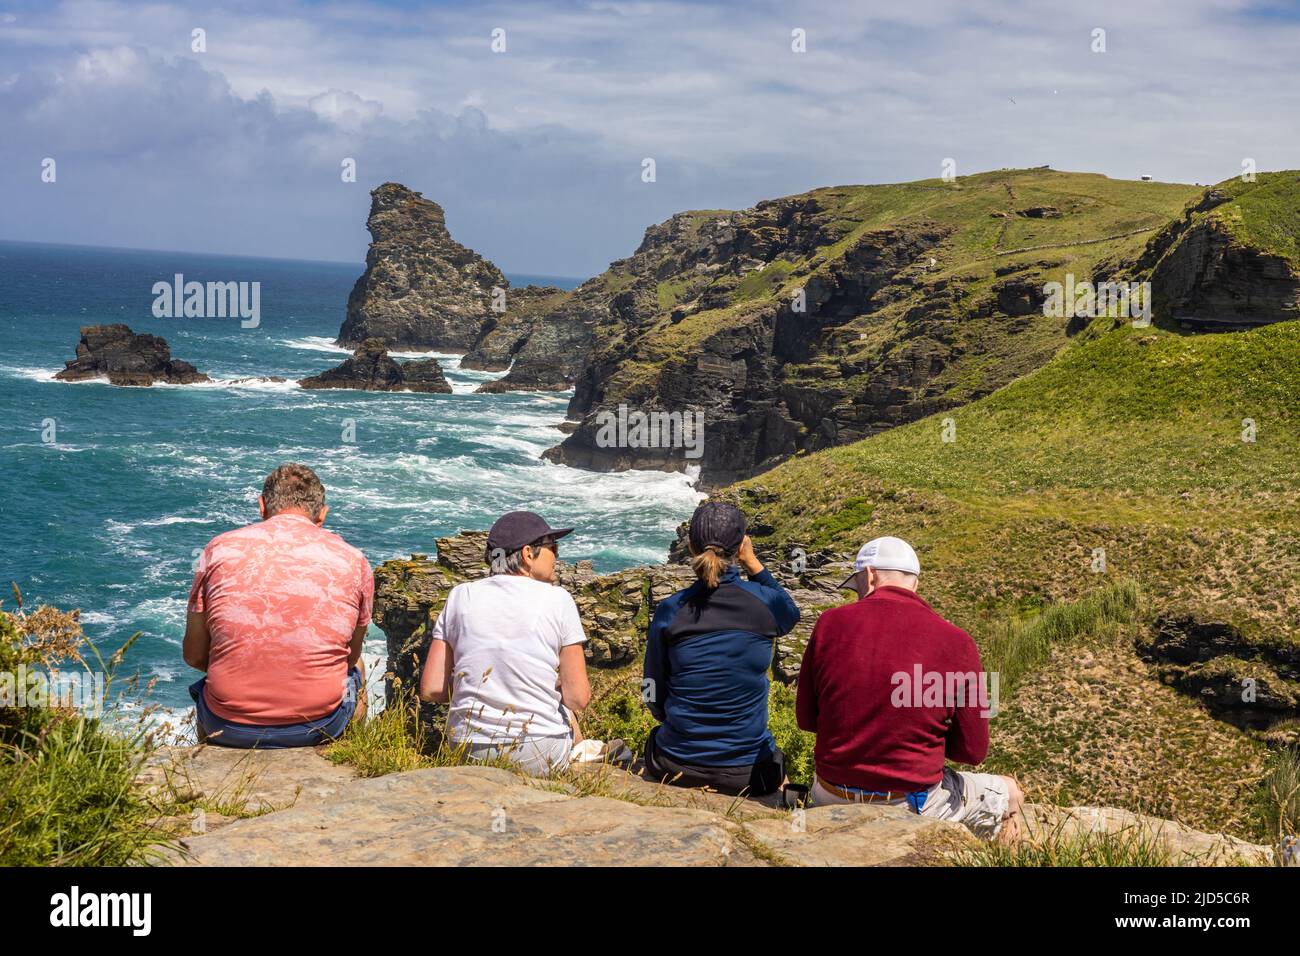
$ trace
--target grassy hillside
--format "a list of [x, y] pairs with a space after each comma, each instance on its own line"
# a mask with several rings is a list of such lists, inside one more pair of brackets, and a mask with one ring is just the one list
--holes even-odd
[[[739, 487], [760, 487], [779, 496], [762, 510], [781, 540], [847, 549], [884, 527], [911, 534], [928, 554], [932, 592], [954, 613], [974, 621], [980, 608], [1008, 600], [1043, 600], [1076, 595], [1097, 582], [1090, 569], [1092, 547], [1106, 547], [1109, 574], [1134, 577], [1165, 598], [1183, 596], [1278, 623], [1299, 621], [1297, 461], [1300, 450], [1300, 323], [1287, 323], [1246, 332], [1192, 337], [1125, 325], [1110, 332], [1095, 331], [1048, 365], [976, 403], [847, 446], [801, 457]], [[1230, 575], [1237, 588], [1204, 580], [1212, 567]], [[1245, 419], [1255, 422], [1255, 442], [1242, 441]], [[1250, 546], [1253, 533], [1268, 541], [1265, 551]], [[944, 420], [951, 420], [953, 441], [944, 441]], [[1183, 541], [1172, 553], [1164, 542]]]
[[[985, 649], [1007, 621], [1033, 621], [1047, 608], [1078, 600], [1121, 579], [1138, 583], [1147, 608], [1143, 620], [1086, 636], [1077, 646], [1055, 648], [1047, 670], [1028, 676], [995, 726], [995, 763], [1073, 801], [1120, 799], [1204, 825], [1249, 829], [1247, 796], [1263, 771], [1263, 747], [1256, 738], [1213, 718], [1190, 696], [1160, 685], [1158, 671], [1136, 659], [1153, 617], [1178, 615], [1232, 625], [1239, 646], [1218, 649], [1201, 667], [1216, 671], [1230, 690], [1242, 674], [1254, 674], [1277, 694], [1296, 699], [1292, 662], [1300, 626], [1300, 323], [1290, 322], [1239, 333], [1193, 336], [1099, 322], [1049, 364], [983, 399], [847, 446], [800, 457], [727, 491], [774, 531], [763, 541], [773, 547], [827, 548], [847, 556], [871, 536], [897, 533], [915, 544], [923, 564], [922, 592], [938, 609], [968, 629]], [[1174, 807], [1160, 787], [1187, 775], [1195, 779]], [[1254, 442], [1242, 441], [1246, 418], [1255, 422]], [[1098, 548], [1104, 549], [1105, 571], [1094, 570]]]
[[[1193, 186], [1112, 180], [1100, 175], [1037, 170], [997, 170], [946, 182], [936, 179], [903, 184], [829, 187], [764, 203], [743, 212], [702, 211], [682, 214], [650, 230], [635, 256], [616, 262], [591, 284], [621, 298], [595, 327], [588, 368], [580, 377], [573, 411], [579, 418], [596, 407], [625, 401], [670, 408], [702, 406], [716, 431], [754, 432], [757, 422], [747, 416], [774, 403], [787, 422], [751, 448], [743, 441], [714, 442], [705, 452], [704, 475], [754, 474], [788, 453], [846, 442], [980, 397], [1045, 364], [1068, 341], [1069, 318], [1042, 315], [1043, 283], [1072, 275], [1083, 282], [1104, 266], [1137, 258], [1149, 238], [1174, 220], [1202, 191]], [[799, 293], [807, 296], [804, 312], [791, 307]]]
[[1243, 245], [1251, 245], [1265, 252], [1281, 257], [1300, 267], [1300, 187], [1300, 173], [1293, 171], [1257, 174], [1255, 182], [1245, 182], [1238, 178], [1220, 184], [1216, 189], [1229, 197], [1229, 202], [1209, 213], [1224, 222]]

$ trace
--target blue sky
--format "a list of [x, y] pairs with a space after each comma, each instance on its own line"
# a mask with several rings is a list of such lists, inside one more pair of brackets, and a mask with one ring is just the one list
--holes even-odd
[[[453, 235], [512, 272], [588, 276], [635, 249], [646, 226], [687, 208], [736, 208], [821, 185], [901, 181], [938, 176], [945, 157], [955, 158], [959, 173], [1044, 163], [1120, 177], [1208, 183], [1236, 175], [1247, 156], [1264, 169], [1300, 167], [1299, 4], [1213, 0], [1099, 0], [1086, 4], [1016, 0], [835, 3], [486, 2], [437, 4], [274, 0], [226, 3], [0, 2], [0, 238], [356, 261], [365, 255], [368, 189], [386, 180], [402, 181], [445, 206]], [[356, 159], [358, 182], [341, 182], [340, 163]], [[57, 162], [57, 182], [40, 182], [45, 157]], [[656, 160], [656, 182], [641, 182], [645, 157]], [[806, 30], [806, 53], [790, 49], [794, 29]], [[206, 52], [190, 49], [195, 28], [206, 30]], [[490, 49], [495, 28], [505, 29], [506, 52]], [[1106, 52], [1093, 52], [1095, 28], [1105, 29]]]

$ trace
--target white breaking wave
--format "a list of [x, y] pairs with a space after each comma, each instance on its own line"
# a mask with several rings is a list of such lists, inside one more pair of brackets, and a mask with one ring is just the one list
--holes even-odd
[[333, 339], [322, 336], [309, 336], [301, 338], [280, 340], [280, 344], [292, 348], [313, 351], [352, 355], [352, 350], [336, 345]]
[[55, 376], [59, 370], [51, 370], [43, 368], [14, 366], [0, 366], [0, 371], [11, 377], [20, 378], [37, 381], [46, 381], [51, 382], [56, 381]]
[[263, 377], [243, 377], [239, 378], [214, 379], [210, 381], [185, 384], [161, 382], [154, 383], [153, 387], [168, 389], [221, 389], [242, 390], [240, 389], [277, 392], [291, 392], [299, 390], [298, 381], [291, 379], [279, 382]]

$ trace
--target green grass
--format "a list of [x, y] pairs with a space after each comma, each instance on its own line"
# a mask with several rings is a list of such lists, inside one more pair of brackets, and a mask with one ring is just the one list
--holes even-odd
[[949, 865], [971, 867], [1168, 867], [1178, 865], [1159, 836], [1145, 831], [1132, 830], [1115, 833], [1049, 834], [1030, 840], [1023, 840], [1014, 845], [987, 843], [957, 852], [948, 859]]
[[1084, 637], [1096, 636], [1106, 630], [1132, 623], [1139, 615], [1140, 599], [1138, 586], [1130, 581], [1123, 581], [1109, 586], [1072, 602], [1050, 605], [1030, 617], [1011, 616], [998, 621], [981, 633], [982, 663], [985, 672], [999, 674], [999, 692], [1008, 693], [1014, 689], [1024, 675], [1045, 662], [1054, 648], [1066, 647]]
[[[1262, 621], [1258, 634], [1295, 632], [1300, 621], [1300, 513], [1296, 493], [1300, 488], [1300, 323], [1290, 322], [1239, 333], [1193, 336], [1122, 326], [1066, 349], [1054, 361], [977, 402], [844, 446], [797, 458], [724, 492], [776, 530], [761, 543], [776, 547], [813, 540], [849, 555], [868, 536], [893, 533], [908, 539], [921, 552], [926, 597], [968, 629], [1028, 599], [1049, 602], [1078, 598], [1115, 576], [1136, 580], [1162, 606], [1183, 605]], [[1106, 574], [1090, 573], [1097, 548], [1105, 550]], [[1256, 441], [1242, 441], [1244, 418], [1256, 422]], [[944, 417], [955, 424], [955, 441], [944, 442]], [[1252, 595], [1251, 602], [1234, 601], [1226, 591]], [[1215, 576], [1232, 582], [1230, 590], [1214, 584]]]
[[1300, 265], [1300, 171], [1288, 171], [1257, 174], [1255, 182], [1243, 182], [1239, 176], [1215, 187], [1230, 196], [1232, 201], [1208, 213], [1223, 222], [1241, 244], [1251, 246], [1286, 259], [1294, 265]]
[[325, 757], [335, 763], [350, 766], [359, 776], [372, 777], [411, 770], [472, 764], [509, 769], [514, 767], [505, 756], [481, 761], [471, 761], [468, 755], [469, 745], [453, 745], [441, 727], [439, 732], [430, 732], [419, 719], [417, 707], [411, 698], [400, 698], [377, 713], [369, 713], [363, 721], [350, 723], [340, 738], [325, 749]]
[[[134, 781], [154, 746], [142, 723], [127, 732], [113, 732], [97, 719], [60, 706], [0, 707], [0, 866], [117, 866], [146, 863], [173, 841], [156, 823], [169, 809], [147, 796]], [[67, 671], [68, 664], [89, 669], [81, 654], [91, 646], [84, 642], [76, 614], [45, 608], [26, 613], [20, 603], [16, 613], [0, 612], [0, 671], [12, 673], [21, 665]], [[111, 686], [112, 669], [120, 661], [125, 647], [106, 662], [97, 662], [107, 673], [106, 685]]]
[[1300, 752], [1294, 746], [1276, 750], [1270, 757], [1268, 770], [1261, 782], [1257, 796], [1257, 805], [1261, 820], [1261, 830], [1265, 837], [1275, 847], [1280, 846], [1285, 838], [1300, 838]]
[[[1265, 742], [1213, 718], [1196, 699], [1160, 683], [1159, 671], [1135, 656], [1151, 616], [1174, 615], [1234, 624], [1246, 646], [1237, 655], [1288, 653], [1300, 630], [1300, 322], [1286, 322], [1245, 332], [1188, 336], [1155, 329], [1095, 327], [1043, 367], [964, 407], [892, 429], [860, 442], [799, 457], [721, 492], [748, 512], [752, 523], [774, 529], [756, 542], [779, 553], [812, 540], [848, 561], [864, 539], [889, 533], [909, 540], [921, 555], [921, 597], [976, 638], [987, 670], [998, 670], [1008, 705], [994, 722], [989, 767], [1021, 778], [1050, 799], [1121, 806], [1257, 840], [1267, 835], [1252, 798], [1264, 773]], [[1198, 664], [1205, 673], [1246, 672], [1237, 657]], [[943, 418], [955, 422], [955, 442], [943, 441]], [[1256, 423], [1255, 442], [1241, 440], [1246, 418]]]
[[784, 755], [787, 775], [792, 783], [811, 786], [815, 773], [814, 757], [815, 735], [798, 728], [795, 711], [795, 688], [785, 686], [778, 681], [772, 681], [769, 698], [769, 726], [777, 745]]

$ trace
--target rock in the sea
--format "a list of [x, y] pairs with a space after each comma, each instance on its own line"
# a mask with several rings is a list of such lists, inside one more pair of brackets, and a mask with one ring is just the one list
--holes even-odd
[[468, 351], [477, 343], [485, 324], [498, 313], [493, 313], [494, 290], [503, 295], [509, 284], [500, 270], [492, 263], [451, 238], [441, 206], [402, 185], [389, 182], [373, 190], [368, 225], [372, 238], [366, 260], [366, 269], [349, 296], [346, 319], [339, 333], [339, 344], [353, 347], [371, 338], [379, 338], [392, 349]]
[[169, 344], [157, 335], [134, 333], [125, 323], [81, 327], [81, 337], [76, 349], [77, 359], [65, 362], [66, 367], [54, 376], [60, 381], [79, 381], [106, 377], [111, 384], [122, 386], [148, 386], [158, 382], [173, 384], [189, 384], [211, 380], [188, 362], [172, 359]]
[[391, 358], [383, 339], [373, 338], [365, 341], [355, 352], [353, 356], [334, 368], [303, 380], [298, 384], [305, 389], [341, 388], [374, 391], [404, 391], [430, 393], [451, 393], [452, 389], [446, 380], [436, 359], [417, 360], [400, 363]]
[[571, 380], [563, 365], [551, 360], [530, 360], [516, 362], [505, 378], [485, 383], [478, 387], [477, 392], [490, 394], [512, 391], [562, 391], [571, 387]]

